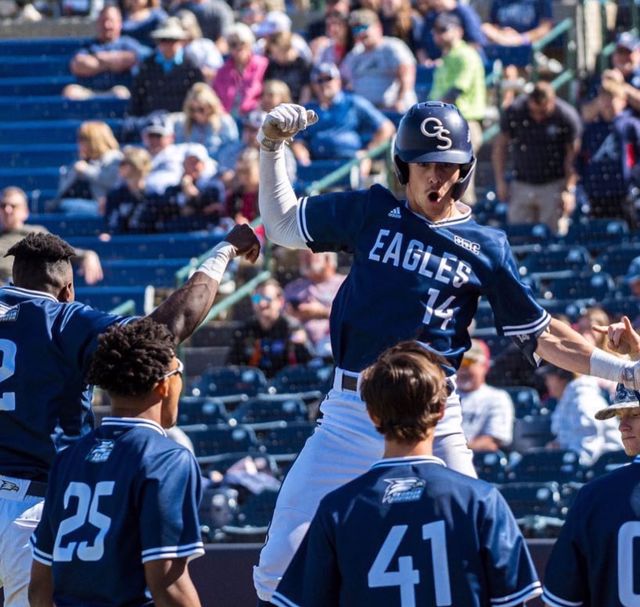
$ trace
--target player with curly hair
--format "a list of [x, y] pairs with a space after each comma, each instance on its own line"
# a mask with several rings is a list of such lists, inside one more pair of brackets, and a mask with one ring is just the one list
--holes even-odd
[[174, 351], [174, 336], [165, 326], [146, 318], [123, 326], [112, 326], [102, 335], [90, 365], [87, 380], [107, 391], [111, 400], [111, 416], [104, 418], [100, 426], [61, 453], [53, 463], [41, 521], [32, 538], [33, 558], [29, 597], [31, 607], [59, 605], [148, 605], [147, 587], [155, 604], [179, 607], [199, 607], [200, 603], [187, 568], [188, 559], [204, 554], [197, 513], [201, 494], [199, 468], [191, 453], [167, 437], [164, 429], [176, 424], [183, 368]]

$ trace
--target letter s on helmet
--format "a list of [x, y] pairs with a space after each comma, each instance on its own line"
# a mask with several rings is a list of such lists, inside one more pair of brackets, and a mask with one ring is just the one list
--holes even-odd
[[455, 105], [432, 101], [413, 105], [400, 121], [393, 147], [394, 168], [399, 182], [404, 186], [409, 180], [409, 163], [451, 163], [461, 165], [460, 177], [452, 192], [454, 199], [460, 199], [470, 183], [476, 161], [471, 144], [469, 126]]

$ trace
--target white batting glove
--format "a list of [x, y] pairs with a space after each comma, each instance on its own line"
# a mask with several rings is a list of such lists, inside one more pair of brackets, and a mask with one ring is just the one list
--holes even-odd
[[286, 141], [305, 128], [310, 124], [314, 124], [318, 119], [317, 115], [313, 110], [308, 110], [302, 106], [294, 104], [280, 104], [268, 113], [257, 135], [257, 140], [262, 148], [269, 151], [273, 151], [282, 145]]

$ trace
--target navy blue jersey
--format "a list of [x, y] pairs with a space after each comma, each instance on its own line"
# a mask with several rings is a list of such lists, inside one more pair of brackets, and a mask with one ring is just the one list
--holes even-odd
[[11, 287], [0, 288], [0, 351], [3, 355], [0, 370], [0, 474], [45, 481], [56, 449], [50, 436], [58, 424], [66, 437], [77, 437], [82, 433], [90, 410], [91, 391], [85, 380], [89, 359], [97, 343], [97, 336], [115, 322], [124, 322], [130, 319], [98, 311], [78, 303], [60, 303], [53, 295]]
[[495, 487], [448, 469], [435, 456], [381, 460], [370, 471], [331, 493], [322, 501], [307, 534], [278, 587], [271, 602], [282, 607], [346, 607], [359, 606], [376, 607], [428, 605], [442, 607], [516, 606], [542, 593], [541, 588], [524, 539], [507, 505]]
[[354, 253], [353, 264], [334, 301], [331, 314], [331, 337], [333, 356], [340, 367], [357, 373], [373, 362], [381, 352], [403, 340], [417, 340], [448, 359], [451, 373], [459, 366], [463, 352], [471, 345], [467, 329], [475, 313], [479, 296], [485, 295], [491, 304], [499, 334], [525, 339], [541, 334], [551, 318], [537, 303], [529, 287], [522, 284], [504, 231], [478, 225], [472, 218], [470, 210], [453, 220], [434, 223], [410, 210], [406, 202], [400, 202], [384, 187], [374, 186], [366, 191], [334, 193], [303, 199], [299, 207], [298, 223], [303, 236], [313, 251], [348, 250]]
[[547, 564], [544, 580], [544, 601], [552, 607], [630, 607], [640, 605], [640, 457], [636, 457], [631, 465], [625, 466], [588, 483], [578, 493]]
[[196, 461], [189, 451], [167, 437], [163, 429], [152, 421], [128, 418], [105, 418], [101, 426], [58, 455], [54, 463], [41, 521], [32, 538], [34, 559], [53, 568], [54, 603], [60, 607], [150, 606], [154, 604], [146, 588], [143, 563], [154, 560], [187, 557], [204, 554], [199, 531], [197, 510], [201, 495], [200, 477]]

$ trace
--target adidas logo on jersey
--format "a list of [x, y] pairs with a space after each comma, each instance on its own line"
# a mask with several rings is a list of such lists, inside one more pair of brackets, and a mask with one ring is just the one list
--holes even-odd
[[395, 208], [391, 210], [388, 214], [388, 217], [395, 218], [401, 218], [401, 214], [400, 207], [395, 207]]

